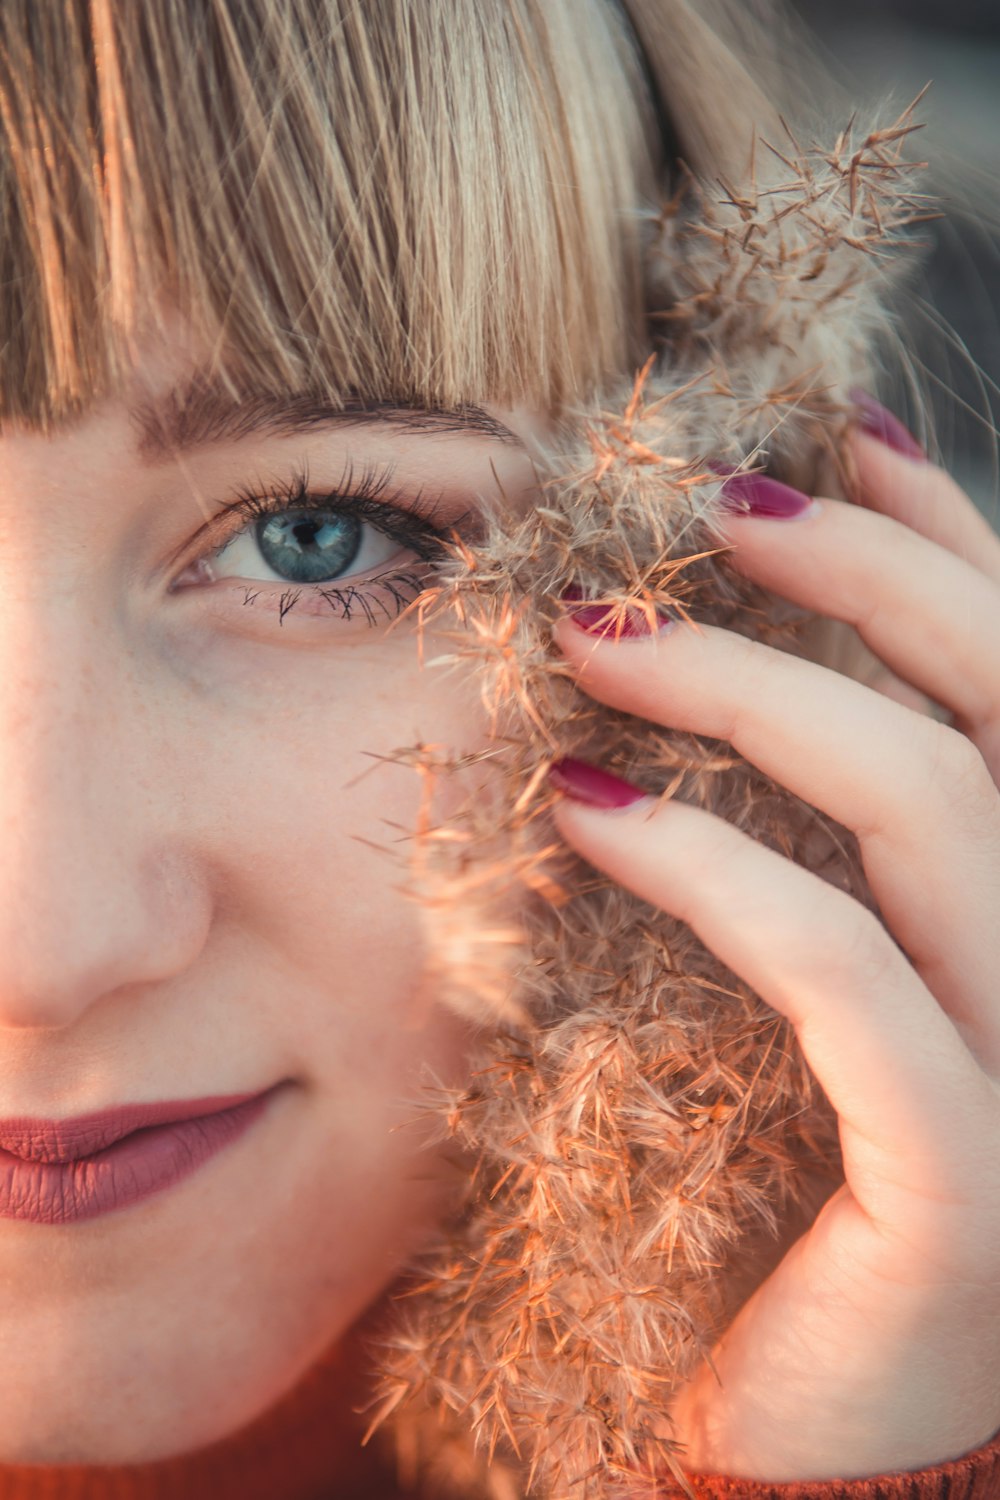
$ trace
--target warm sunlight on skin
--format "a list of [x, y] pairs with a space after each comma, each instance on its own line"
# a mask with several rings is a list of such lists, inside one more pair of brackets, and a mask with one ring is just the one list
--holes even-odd
[[[311, 490], [329, 490], [348, 468], [391, 464], [396, 491], [435, 493], [457, 514], [501, 483], [512, 504], [531, 501], [532, 468], [525, 450], [480, 433], [408, 432], [388, 423], [211, 443], [154, 463], [141, 456], [127, 401], [114, 401], [52, 438], [11, 432], [0, 437], [0, 848], [0, 1116], [66, 1117], [119, 1104], [260, 1091], [288, 1080], [250, 1130], [179, 1183], [126, 1208], [64, 1225], [0, 1218], [0, 1276], [8, 1291], [0, 1350], [0, 1462], [139, 1462], [190, 1450], [235, 1429], [274, 1402], [389, 1283], [408, 1248], [448, 1201], [446, 1178], [401, 1123], [426, 1063], [443, 1079], [460, 1078], [467, 1032], [455, 1017], [414, 1014], [421, 947], [419, 909], [392, 888], [399, 870], [359, 839], [388, 844], [414, 822], [421, 782], [412, 770], [371, 760], [422, 738], [474, 749], [484, 728], [475, 683], [418, 668], [415, 623], [387, 631], [384, 614], [290, 611], [281, 622], [278, 601], [293, 581], [275, 574], [253, 542], [251, 518], [225, 557], [199, 532], [208, 511], [307, 471]], [[365, 572], [413, 568], [414, 555], [365, 523]], [[137, 372], [135, 395], [163, 393], [180, 367], [151, 354]], [[221, 581], [207, 582], [194, 564], [214, 553]], [[528, 436], [530, 420], [494, 411], [513, 430]]]

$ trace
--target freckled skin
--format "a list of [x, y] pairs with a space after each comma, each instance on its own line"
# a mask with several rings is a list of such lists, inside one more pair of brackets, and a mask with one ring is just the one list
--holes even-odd
[[[207, 592], [167, 593], [207, 506], [307, 458], [311, 479], [336, 484], [346, 461], [392, 460], [397, 484], [445, 483], [468, 497], [495, 489], [491, 459], [510, 495], [529, 493], [528, 458], [484, 436], [335, 431], [205, 448], [153, 469], [140, 461], [123, 399], [54, 436], [0, 434], [0, 1114], [61, 1118], [116, 1104], [240, 1092], [291, 1079], [261, 1123], [179, 1185], [124, 1211], [61, 1227], [0, 1219], [0, 1462], [139, 1462], [187, 1451], [235, 1430], [280, 1397], [389, 1284], [408, 1249], [449, 1203], [448, 1171], [415, 1127], [398, 1131], [427, 1064], [444, 1080], [460, 1078], [469, 1034], [459, 1018], [414, 1007], [423, 949], [418, 908], [393, 889], [400, 870], [361, 839], [388, 844], [415, 821], [421, 784], [415, 772], [371, 759], [421, 738], [474, 749], [486, 732], [474, 682], [419, 669], [416, 631], [314, 618], [300, 634], [258, 605], [223, 617], [204, 608]], [[137, 366], [137, 388], [170, 384], [177, 364], [170, 349], [149, 352]], [[280, 593], [262, 558], [256, 580]], [[497, 412], [512, 428], [524, 415]]]

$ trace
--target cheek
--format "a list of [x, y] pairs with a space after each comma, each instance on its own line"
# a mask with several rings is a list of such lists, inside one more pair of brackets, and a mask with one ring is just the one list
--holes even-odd
[[[459, 708], [450, 690], [435, 698], [411, 663], [378, 684], [340, 675], [337, 694], [293, 712], [290, 696], [255, 741], [227, 796], [228, 817], [216, 826], [216, 848], [225, 863], [225, 926], [232, 961], [254, 1002], [230, 1024], [256, 1029], [255, 1051], [269, 1057], [275, 1074], [300, 1081], [286, 1121], [275, 1133], [276, 1157], [262, 1177], [267, 1227], [254, 1243], [259, 1275], [290, 1301], [281, 1315], [295, 1329], [331, 1328], [379, 1294], [429, 1227], [446, 1213], [461, 1184], [462, 1164], [417, 1118], [424, 1087], [435, 1079], [459, 1087], [466, 1077], [471, 1028], [441, 1006], [428, 1003], [421, 982], [426, 950], [420, 907], [401, 893], [407, 837], [416, 824], [422, 781], [411, 768], [374, 760], [419, 739], [451, 739], [468, 721], [468, 699]], [[290, 1262], [301, 1268], [295, 1287], [286, 1285]]]
[[[356, 996], [367, 1012], [371, 995], [380, 992], [379, 1013], [397, 1025], [422, 958], [421, 911], [398, 887], [406, 883], [427, 782], [405, 756], [408, 748], [428, 744], [464, 753], [486, 744], [486, 721], [473, 675], [420, 669], [413, 640], [394, 655], [374, 652], [353, 670], [330, 674], [327, 694], [313, 684], [309, 695], [286, 692], [270, 717], [269, 731], [253, 741], [253, 767], [234, 779], [250, 790], [250, 797], [231, 803], [227, 847], [244, 854], [227, 860], [234, 880], [237, 865], [251, 876], [245, 888], [253, 907], [252, 928], [279, 948], [287, 961], [313, 974], [320, 988], [335, 994]], [[443, 778], [434, 789], [434, 818], [445, 816], [462, 789]]]
[[[226, 747], [225, 757], [204, 755], [205, 772], [187, 783], [199, 788], [188, 826], [203, 827], [218, 885], [217, 922], [253, 998], [244, 1015], [255, 1015], [288, 1075], [302, 1078], [313, 1093], [334, 1157], [349, 1148], [353, 1161], [371, 1164], [370, 1152], [403, 1159], [416, 1149], [416, 1130], [388, 1133], [411, 1113], [424, 1068], [457, 1082], [467, 1048], [465, 1024], [429, 1000], [420, 983], [426, 951], [421, 909], [401, 891], [422, 795], [423, 779], [415, 769], [387, 758], [422, 741], [470, 751], [485, 742], [486, 724], [473, 674], [420, 668], [415, 636], [399, 632], [398, 639], [370, 649], [313, 654], [307, 660], [286, 649], [255, 682], [252, 701], [241, 701], [250, 686], [210, 697], [216, 721], [200, 741]], [[443, 648], [426, 637], [427, 659]]]

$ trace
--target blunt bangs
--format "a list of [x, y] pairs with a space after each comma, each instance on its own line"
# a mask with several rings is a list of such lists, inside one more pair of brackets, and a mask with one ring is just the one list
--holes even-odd
[[642, 357], [644, 330], [640, 210], [655, 198], [657, 165], [652, 109], [631, 35], [616, 8], [602, 0], [158, 0], [136, 5], [106, 0], [6, 0], [0, 11], [0, 202], [4, 214], [0, 287], [0, 419], [42, 430], [81, 414], [122, 385], [134, 363], [137, 340], [169, 305], [212, 353], [212, 372], [235, 397], [306, 391], [332, 402], [356, 398], [448, 407], [467, 401], [530, 402], [555, 413]]

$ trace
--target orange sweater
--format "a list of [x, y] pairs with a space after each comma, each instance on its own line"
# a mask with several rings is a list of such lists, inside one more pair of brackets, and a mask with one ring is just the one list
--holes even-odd
[[[0, 1500], [407, 1500], [371, 1448], [360, 1448], [360, 1437], [369, 1418], [353, 1414], [343, 1394], [357, 1354], [344, 1342], [327, 1352], [288, 1395], [237, 1433], [187, 1455], [133, 1466], [0, 1465]], [[921, 1471], [870, 1479], [815, 1483], [763, 1484], [746, 1480], [692, 1476], [691, 1482], [702, 1500], [1000, 1500], [1000, 1432], [990, 1443], [964, 1458]], [[680, 1500], [681, 1491], [665, 1480], [660, 1500]]]

